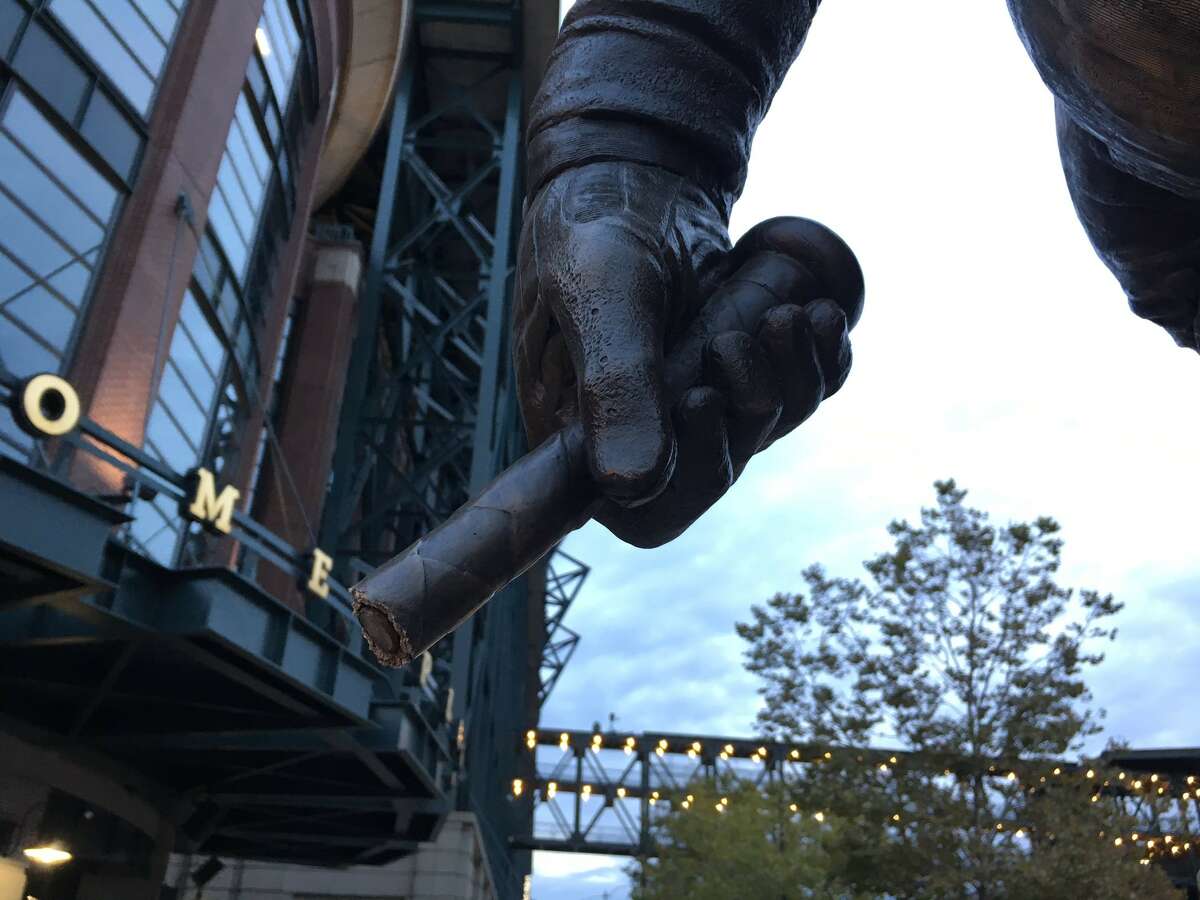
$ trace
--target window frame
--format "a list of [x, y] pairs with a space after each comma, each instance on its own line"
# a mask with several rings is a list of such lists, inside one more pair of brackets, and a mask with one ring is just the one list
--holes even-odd
[[[131, 192], [145, 158], [149, 135], [148, 123], [128, 102], [122, 93], [45, 8], [41, 0], [34, 9], [26, 0], [0, 0], [24, 8], [25, 14], [8, 48], [0, 48], [0, 76], [18, 82], [39, 108], [57, 127], [71, 138], [78, 149], [111, 180], [116, 180], [127, 193]], [[69, 120], [45, 100], [37, 86], [28, 81], [14, 65], [16, 56], [31, 25], [35, 20], [58, 43], [65, 54], [89, 76], [90, 80], [73, 121]], [[102, 89], [107, 100], [114, 104], [132, 126], [141, 142], [127, 175], [116, 170], [100, 153], [83, 134], [82, 127], [93, 96], [98, 89]]]
[[[90, 154], [84, 152], [80, 142], [70, 129], [61, 127], [62, 118], [33, 90], [21, 79], [9, 77], [0, 69], [0, 122], [4, 119], [15, 95], [19, 92], [47, 120], [66, 144], [79, 153], [98, 175], [113, 186], [116, 198], [107, 221], [102, 224], [103, 238], [98, 246], [89, 251], [97, 253], [96, 262], [88, 264], [90, 273], [87, 286], [79, 301], [71, 331], [60, 352], [49, 348], [45, 340], [22, 325], [17, 326], [59, 358], [59, 371], [66, 367], [78, 349], [90, 305], [98, 285], [98, 275], [112, 240], [116, 225], [123, 211], [128, 195], [122, 182], [107, 168], [100, 168]], [[59, 289], [50, 284], [48, 280], [52, 276], [31, 272], [26, 262], [5, 250], [5, 254], [37, 285], [54, 294], [56, 302], [69, 302]], [[51, 222], [47, 222], [34, 210], [29, 210], [23, 201], [11, 198], [19, 206], [57, 241], [65, 246], [70, 246]], [[57, 175], [46, 173], [69, 196], [75, 196]], [[87, 256], [75, 254], [71, 265]]]

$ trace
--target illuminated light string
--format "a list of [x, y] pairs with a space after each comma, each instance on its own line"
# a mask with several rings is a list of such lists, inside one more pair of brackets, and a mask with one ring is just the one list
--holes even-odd
[[[1152, 836], [1132, 831], [1128, 836], [1116, 835], [1111, 838], [1113, 848], [1134, 847], [1144, 849], [1145, 855], [1138, 861], [1147, 865], [1155, 858], [1200, 853], [1200, 840], [1194, 848], [1190, 835], [1163, 834]], [[1134, 778], [1119, 769], [1116, 776], [1120, 792], [1131, 796], [1137, 792], [1164, 797], [1172, 782], [1157, 773], [1151, 773], [1148, 778]], [[1200, 775], [1190, 774], [1180, 779], [1189, 788], [1178, 795], [1180, 801], [1200, 801]], [[1027, 837], [1034, 827], [996, 822], [996, 833], [1007, 833], [1018, 839]], [[1002, 777], [1011, 784], [1033, 793], [1038, 789], [1029, 782], [1024, 782], [1014, 769]], [[888, 776], [899, 763], [898, 756], [890, 755], [885, 762], [877, 763], [878, 773]], [[1038, 776], [1037, 785], [1046, 784], [1049, 778], [1063, 781], [1064, 769], [1056, 765], [1048, 774]], [[767, 748], [761, 746], [749, 753], [747, 758], [753, 763], [764, 763], [769, 755]], [[1090, 797], [1092, 804], [1100, 801], [1103, 789], [1113, 787], [1112, 779], [1104, 779]], [[722, 761], [737, 758], [734, 745], [726, 743], [717, 755]], [[626, 755], [636, 752], [637, 740], [629, 735], [620, 747]], [[511, 795], [518, 798], [525, 793], [525, 783], [518, 778], [512, 781]], [[696, 758], [703, 750], [700, 741], [693, 741], [685, 752], [689, 758]], [[545, 799], [550, 800], [557, 796], [557, 781], [548, 781], [544, 790]], [[669, 751], [669, 741], [660, 738], [653, 752], [661, 758]], [[678, 806], [688, 812], [695, 807], [695, 796], [688, 793]], [[729, 809], [729, 798], [723, 795], [713, 807], [721, 815]], [[590, 749], [593, 753], [603, 749], [603, 736], [593, 734]], [[531, 730], [526, 733], [526, 746], [536, 751], [537, 733]], [[1085, 781], [1096, 783], [1098, 772], [1089, 766], [1082, 774]], [[581, 801], [590, 801], [594, 790], [589, 783], [581, 788]], [[559, 737], [559, 747], [565, 752], [570, 746], [570, 735], [564, 731]], [[794, 747], [787, 755], [793, 762], [802, 762], [802, 752]], [[824, 823], [829, 816], [825, 811], [817, 811], [811, 815], [817, 823]], [[832, 751], [826, 751], [811, 764], [819, 764], [833, 759]], [[653, 806], [664, 797], [655, 789], [646, 801]], [[893, 824], [902, 825], [906, 820], [900, 811], [889, 817]], [[615, 796], [621, 799], [627, 798], [627, 789], [616, 787]], [[789, 811], [795, 815], [801, 814], [799, 804], [789, 803]], [[997, 766], [989, 765], [988, 773], [998, 774]], [[943, 775], [947, 777], [954, 775], [950, 769], [943, 769]], [[1102, 831], [1098, 837], [1106, 839], [1106, 833]]]
[[[1125, 792], [1145, 790], [1147, 780], [1152, 787], [1150, 792], [1164, 797], [1172, 784], [1157, 773], [1152, 773], [1148, 779], [1135, 778], [1121, 788]], [[1192, 773], [1184, 779], [1190, 790], [1180, 793], [1180, 799], [1200, 799], [1200, 776]], [[879, 773], [889, 774], [901, 761], [893, 754], [877, 766]], [[764, 762], [770, 755], [766, 747], [760, 746], [745, 757], [755, 763]], [[723, 761], [737, 758], [737, 753], [732, 744], [726, 742], [717, 755]], [[1065, 770], [1060, 766], [1055, 766], [1048, 775], [1039, 775], [1038, 784], [1046, 784], [1049, 777], [1062, 778]], [[636, 752], [637, 744], [634, 736], [627, 736], [621, 748], [627, 755]], [[526, 734], [526, 746], [535, 752], [538, 745], [537, 732], [529, 729]], [[655, 754], [660, 757], [670, 752], [668, 739], [663, 738], [656, 743]], [[690, 759], [702, 754], [702, 744], [694, 740], [685, 752]], [[592, 734], [590, 751], [597, 752], [604, 748], [602, 734]], [[561, 732], [558, 743], [561, 750], [566, 751], [571, 747], [569, 733]], [[1009, 770], [1006, 779], [1022, 787], [1027, 787], [1015, 770]], [[803, 763], [801, 749], [793, 748], [787, 755], [791, 761]], [[1089, 767], [1083, 774], [1084, 780], [1096, 781], [1097, 771]], [[832, 760], [832, 751], [825, 751], [813, 763]], [[1117, 780], [1123, 783], [1129, 777], [1125, 771], [1118, 771]], [[989, 765], [988, 772], [995, 775], [998, 771], [996, 765]], [[953, 775], [952, 769], [944, 769], [943, 776]], [[1103, 780], [1103, 787], [1111, 787], [1111, 780]], [[858, 755], [857, 760], [862, 763], [863, 757]]]
[[[1133, 831], [1127, 839], [1124, 835], [1117, 835], [1112, 840], [1113, 846], [1118, 849], [1127, 845], [1138, 846], [1144, 845], [1146, 854], [1140, 861], [1147, 863], [1156, 858], [1166, 856], [1175, 856], [1200, 851], [1200, 842], [1194, 852], [1192, 840], [1171, 834], [1159, 835], [1152, 837]], [[1002, 822], [995, 822], [995, 830], [999, 833], [1010, 833], [1017, 839], [1025, 838], [1036, 829], [1031, 826], [1019, 825], [1015, 828]], [[729, 796], [722, 796], [714, 805], [714, 810], [719, 814], [724, 814], [730, 807]], [[695, 796], [688, 793], [680, 803], [680, 808], [686, 811], [694, 808]], [[553, 799], [557, 793], [557, 783], [551, 780], [546, 787], [546, 799]], [[585, 802], [591, 799], [592, 787], [586, 783], [581, 789], [581, 800]], [[818, 823], [825, 823], [829, 817], [824, 811], [816, 811], [811, 818]], [[900, 825], [906, 821], [901, 812], [891, 814], [890, 822]], [[662, 798], [659, 791], [652, 791], [647, 803], [653, 806]], [[513, 787], [514, 796], [520, 796], [523, 790], [521, 779], [515, 779]], [[800, 813], [799, 805], [792, 801], [788, 807], [793, 816]], [[623, 786], [616, 790], [617, 797], [625, 798], [627, 792]], [[1107, 834], [1101, 830], [1098, 838], [1105, 839]]]

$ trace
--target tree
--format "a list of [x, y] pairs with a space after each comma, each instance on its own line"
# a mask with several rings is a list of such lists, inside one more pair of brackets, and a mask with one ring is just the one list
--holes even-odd
[[634, 866], [630, 873], [638, 887], [634, 891], [634, 900], [732, 900], [736, 898], [771, 900], [810, 898], [817, 900], [848, 900], [854, 896], [838, 883], [832, 872], [841, 867], [826, 848], [835, 838], [837, 829], [826, 829], [810, 817], [797, 815], [783, 786], [723, 785], [697, 784], [690, 788], [684, 805], [676, 805], [657, 826], [658, 857]]
[[[1014, 897], [1176, 897], [1161, 873], [1098, 837], [1128, 827], [1117, 810], [1090, 802], [1101, 790], [1103, 774], [1072, 780], [1053, 775], [1052, 760], [1081, 751], [1083, 741], [1100, 730], [1083, 675], [1104, 658], [1093, 645], [1116, 638], [1116, 630], [1106, 624], [1122, 607], [1110, 595], [1061, 587], [1055, 580], [1063, 547], [1058, 523], [1047, 517], [997, 527], [985, 513], [964, 505], [966, 492], [950, 481], [936, 483], [937, 505], [923, 510], [919, 525], [897, 520], [888, 527], [895, 547], [864, 563], [867, 579], [832, 578], [817, 564], [804, 571], [805, 593], [780, 594], [752, 610], [752, 621], [737, 628], [748, 644], [747, 667], [763, 679], [759, 725], [767, 737], [863, 749], [886, 742], [914, 756], [840, 751], [822, 764], [811, 764], [788, 785], [800, 808], [824, 810], [831, 821], [852, 822], [827, 849], [843, 862], [846, 883], [871, 896], [1003, 898]], [[1079, 892], [1084, 872], [1089, 889]]]

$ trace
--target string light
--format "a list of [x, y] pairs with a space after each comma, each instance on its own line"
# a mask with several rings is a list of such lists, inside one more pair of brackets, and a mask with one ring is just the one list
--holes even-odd
[[[1123, 790], [1118, 790], [1118, 796], [1144, 790], [1147, 795], [1167, 797], [1172, 779], [1151, 772], [1145, 779], [1131, 778]], [[1169, 845], [1172, 857], [1192, 851], [1191, 842], [1179, 842], [1171, 835], [1144, 839], [1148, 857], [1140, 861], [1146, 865], [1155, 854], [1164, 855]], [[754, 764], [764, 764], [769, 754], [767, 746], [760, 746], [747, 757]], [[1112, 839], [1114, 846], [1121, 847], [1128, 841], [1136, 845], [1143, 840], [1137, 831], [1127, 837], [1118, 835]], [[1090, 794], [1090, 803], [1099, 803], [1103, 790], [1112, 783], [1105, 778]], [[525, 745], [535, 751], [539, 741], [538, 731], [530, 729], [525, 732]], [[693, 741], [685, 752], [681, 747], [676, 753], [684, 752], [693, 759], [703, 751], [701, 741]], [[519, 778], [513, 778], [511, 791], [512, 797], [521, 797], [525, 791], [525, 782]], [[736, 756], [735, 747], [727, 742], [719, 754], [722, 761]], [[556, 781], [546, 782], [545, 799], [555, 799], [558, 787]], [[656, 753], [660, 758], [670, 751], [667, 739], [663, 738], [657, 741]], [[567, 731], [559, 734], [559, 745], [564, 752], [571, 746], [571, 736]], [[593, 752], [603, 748], [603, 734], [595, 733], [590, 736]], [[622, 748], [627, 755], [635, 752], [636, 738], [627, 736]], [[780, 749], [796, 761], [804, 761], [800, 748]], [[679, 806], [686, 811], [694, 806], [695, 798], [689, 793]], [[592, 785], [582, 785], [580, 791], [583, 801], [589, 800], [593, 792]], [[1193, 774], [1178, 777], [1190, 787], [1195, 786], [1199, 776]], [[833, 759], [833, 751], [827, 750], [811, 761], [817, 763]], [[715, 807], [720, 814], [728, 809], [729, 797], [722, 797]], [[1021, 784], [1018, 772], [1009, 770], [1005, 777], [1010, 782]], [[1087, 768], [1083, 775], [1089, 781], [1097, 778], [1096, 768]], [[652, 805], [662, 798], [658, 791], [653, 791], [647, 801]], [[1179, 801], [1191, 799], [1192, 790], [1184, 790], [1179, 793]], [[1064, 774], [1063, 766], [1055, 766], [1049, 774], [1060, 777]], [[887, 763], [878, 763], [878, 771], [885, 774], [892, 771]], [[625, 787], [616, 787], [616, 796], [623, 799], [628, 795]], [[813, 812], [814, 821], [825, 822], [825, 812]], [[1015, 836], [1024, 838], [1028, 833], [1024, 827], [1016, 827]], [[1126, 783], [1127, 773], [1119, 770], [1115, 779]], [[800, 812], [799, 804], [791, 802], [788, 809], [794, 814]], [[891, 822], [901, 823], [901, 813], [891, 815]], [[898, 764], [898, 756], [892, 754], [888, 759], [892, 765]], [[1004, 832], [1004, 823], [998, 821], [995, 826], [998, 832]], [[995, 775], [997, 767], [991, 764], [987, 770]], [[948, 777], [954, 773], [947, 767], [942, 773]], [[1200, 801], [1200, 786], [1194, 790], [1196, 798]], [[1047, 776], [1038, 777], [1038, 783], [1045, 784]], [[860, 754], [858, 762], [864, 761]]]

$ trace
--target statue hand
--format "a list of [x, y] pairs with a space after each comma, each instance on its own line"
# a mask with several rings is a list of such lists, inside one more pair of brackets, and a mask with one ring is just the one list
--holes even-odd
[[[517, 386], [531, 446], [578, 416], [583, 424], [590, 470], [605, 500], [594, 516], [620, 538], [641, 547], [659, 546], [680, 534], [727, 491], [753, 455], [800, 424], [843, 384], [852, 361], [848, 333], [862, 310], [862, 276], [852, 251], [827, 229], [808, 220], [784, 218], [761, 223], [730, 250], [726, 223], [711, 199], [684, 179], [662, 168], [635, 163], [599, 162], [564, 171], [549, 181], [534, 197], [526, 213], [519, 254], [514, 339]], [[706, 301], [716, 292], [768, 292], [774, 305], [760, 322], [711, 336], [705, 348], [702, 381], [674, 399], [666, 394], [663, 358]]]

